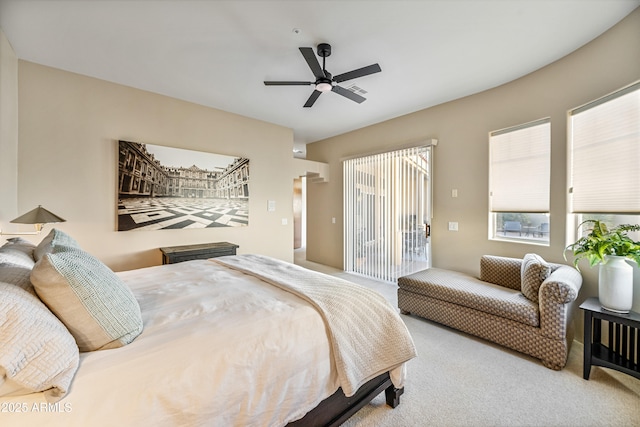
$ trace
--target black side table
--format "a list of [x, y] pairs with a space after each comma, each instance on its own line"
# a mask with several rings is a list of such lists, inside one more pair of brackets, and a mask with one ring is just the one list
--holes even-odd
[[[627, 314], [620, 314], [603, 309], [597, 298], [588, 298], [579, 306], [584, 312], [584, 366], [583, 377], [588, 381], [592, 365], [600, 366], [616, 370], [640, 379], [640, 314], [632, 311]], [[606, 343], [602, 343], [602, 320], [608, 321], [608, 339]]]

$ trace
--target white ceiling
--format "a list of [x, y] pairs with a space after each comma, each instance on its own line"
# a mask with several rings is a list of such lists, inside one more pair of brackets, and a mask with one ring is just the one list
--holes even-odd
[[[293, 128], [297, 147], [315, 141], [498, 86], [540, 68], [564, 56], [598, 36], [640, 5], [640, 0], [454, 0], [372, 1], [364, 0], [284, 1], [254, 0], [216, 1], [160, 0], [0, 0], [0, 25], [20, 59], [26, 60], [174, 97]], [[311, 86], [265, 87], [263, 80], [315, 80], [297, 47], [313, 47], [326, 41], [334, 47], [325, 67], [334, 75], [379, 62], [383, 72], [342, 83], [346, 88], [352, 83], [367, 91], [365, 103], [358, 104], [334, 93], [324, 93], [311, 109], [302, 107], [313, 90]]]

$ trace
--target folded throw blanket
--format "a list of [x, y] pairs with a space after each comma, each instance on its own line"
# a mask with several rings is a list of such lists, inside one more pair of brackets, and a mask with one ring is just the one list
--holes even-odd
[[[294, 294], [309, 302], [322, 316], [326, 325], [341, 386], [345, 395], [349, 398], [367, 381], [385, 372], [395, 369], [403, 370], [403, 364], [417, 355], [413, 341], [405, 325], [395, 308], [390, 305], [382, 295], [370, 289], [336, 277], [309, 270], [302, 267], [265, 256], [248, 254], [242, 255], [221, 257], [210, 260], [256, 277]], [[404, 375], [390, 375], [395, 387], [401, 388]]]

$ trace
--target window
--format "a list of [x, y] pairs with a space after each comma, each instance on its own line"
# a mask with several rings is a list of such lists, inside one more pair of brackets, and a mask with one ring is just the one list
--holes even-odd
[[610, 227], [621, 224], [640, 223], [640, 121], [640, 81], [620, 90], [577, 108], [569, 111], [569, 211], [567, 241], [574, 241], [579, 237], [576, 228], [585, 219], [600, 219]]
[[489, 134], [490, 154], [489, 201], [490, 214], [489, 239], [509, 240], [548, 245], [550, 228], [549, 213], [550, 163], [550, 119], [546, 118], [529, 123], [493, 132]]
[[[590, 229], [590, 225], [588, 223], [585, 227], [581, 227], [578, 231], [577, 227], [583, 222], [587, 220], [598, 220], [605, 224], [610, 229], [616, 226], [624, 224], [635, 224], [640, 223], [640, 216], [638, 215], [601, 214], [577, 214], [570, 230], [569, 231], [569, 243], [571, 243], [580, 237], [589, 233]], [[640, 231], [636, 232], [628, 232], [629, 237], [635, 241], [640, 241]]]

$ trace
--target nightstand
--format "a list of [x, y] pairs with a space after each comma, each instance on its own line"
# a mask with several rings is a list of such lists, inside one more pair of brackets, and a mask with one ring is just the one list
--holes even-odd
[[[640, 325], [640, 314], [632, 311], [627, 314], [620, 314], [603, 309], [597, 298], [589, 298], [579, 306], [584, 312], [584, 366], [583, 377], [588, 380], [592, 366], [601, 366], [619, 371], [640, 379], [640, 337], [639, 333]], [[602, 320], [608, 321], [608, 339], [606, 343], [602, 343]]]
[[199, 259], [205, 259], [229, 255], [236, 255], [236, 250], [239, 246], [238, 245], [226, 242], [213, 242], [215, 243], [200, 244], [166, 247], [160, 248], [162, 255], [162, 264], [170, 264]]

